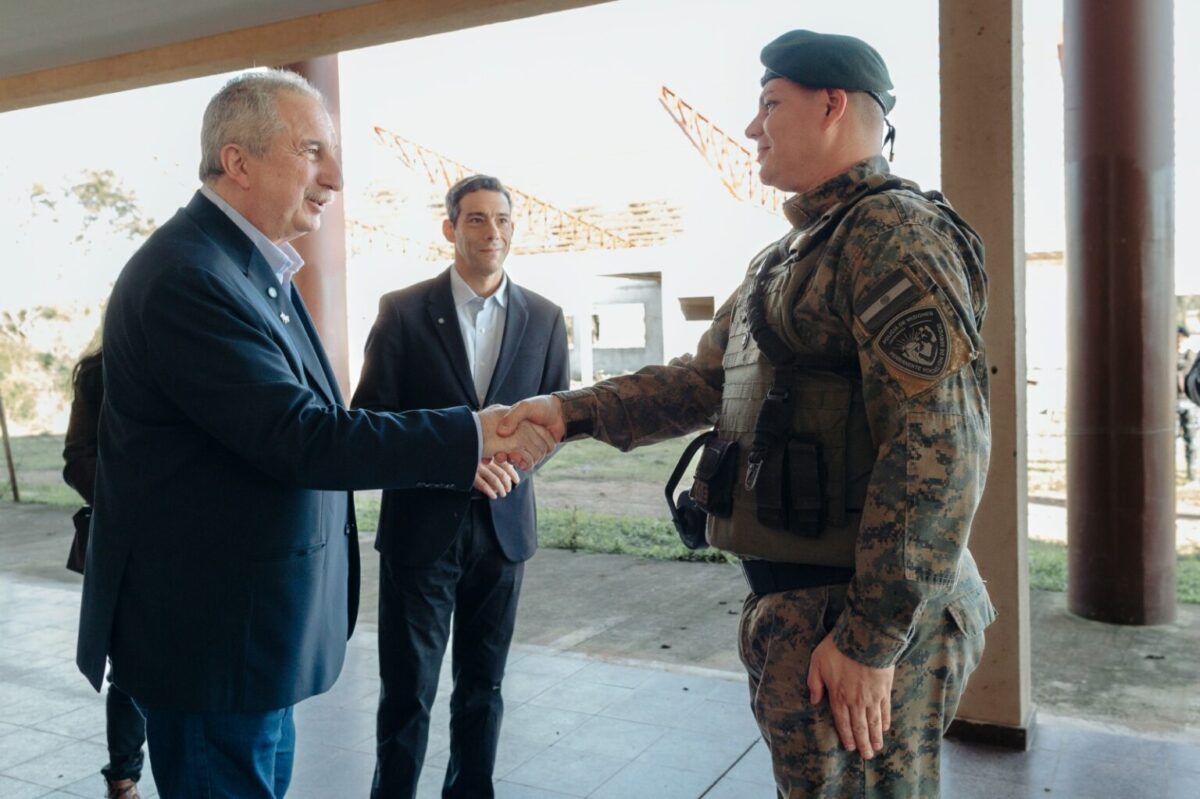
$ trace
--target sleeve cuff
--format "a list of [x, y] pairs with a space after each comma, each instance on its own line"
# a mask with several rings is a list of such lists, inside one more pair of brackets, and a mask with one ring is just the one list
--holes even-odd
[[471, 414], [475, 427], [477, 439], [477, 454], [476, 461], [478, 462], [483, 460], [483, 435], [481, 422], [478, 412], [471, 411]]
[[562, 410], [564, 418], [565, 428], [564, 438], [568, 439], [593, 435], [594, 429], [594, 422], [589, 401], [593, 395], [588, 389], [578, 389], [560, 392], [554, 394], [562, 403]]
[[840, 616], [832, 632], [834, 643], [842, 653], [861, 664], [873, 668], [887, 668], [894, 665], [908, 643], [908, 637], [898, 638], [882, 630], [848, 607]]

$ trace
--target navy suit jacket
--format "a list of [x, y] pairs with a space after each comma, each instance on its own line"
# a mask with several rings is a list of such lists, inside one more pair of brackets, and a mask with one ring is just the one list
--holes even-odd
[[[442, 275], [381, 297], [378, 318], [368, 338], [361, 378], [351, 405], [389, 412], [466, 405], [477, 409], [478, 401], [459, 325], [448, 268]], [[523, 289], [509, 279], [506, 321], [498, 359], [484, 405], [513, 403], [529, 397], [569, 388], [569, 358], [563, 314], [558, 306], [537, 294]], [[395, 563], [413, 566], [428, 565], [446, 551], [459, 528], [469, 500], [463, 494], [443, 489], [399, 490], [384, 491], [375, 548]], [[522, 472], [522, 482], [506, 497], [489, 503], [499, 544], [504, 556], [515, 563], [529, 559], [536, 549], [536, 512], [532, 476]]]
[[105, 396], [100, 415], [96, 501], [84, 580], [76, 663], [98, 691], [108, 655], [112, 657], [114, 682], [150, 707], [188, 711], [252, 712], [284, 707], [329, 688], [340, 671], [358, 605], [358, 550], [349, 489], [404, 488], [433, 482], [466, 497], [477, 465], [477, 432], [468, 408], [389, 415], [345, 409], [330, 367], [298, 293], [284, 292], [255, 246], [221, 211], [200, 194], [150, 237], [124, 268], [109, 299], [103, 339]]

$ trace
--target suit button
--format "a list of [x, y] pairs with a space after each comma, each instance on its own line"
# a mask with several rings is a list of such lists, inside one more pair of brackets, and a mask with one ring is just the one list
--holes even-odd
[[350, 524], [348, 522], [345, 526], [344, 530], [344, 534], [348, 536], [352, 533], [352, 527], [354, 527]]

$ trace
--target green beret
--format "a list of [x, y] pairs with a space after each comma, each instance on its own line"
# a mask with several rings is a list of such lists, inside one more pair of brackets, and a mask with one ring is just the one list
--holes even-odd
[[895, 105], [895, 97], [889, 92], [893, 87], [884, 61], [876, 50], [860, 39], [845, 35], [825, 34], [804, 30], [794, 30], [780, 36], [762, 49], [761, 60], [766, 70], [761, 82], [764, 86], [771, 79], [782, 77], [811, 88], [836, 88], [869, 93], [879, 104], [887, 115]]

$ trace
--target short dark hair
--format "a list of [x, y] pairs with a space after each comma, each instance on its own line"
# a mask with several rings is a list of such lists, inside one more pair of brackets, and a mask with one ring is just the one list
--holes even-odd
[[1177, 336], [1190, 337], [1190, 330], [1184, 325], [1179, 325], [1177, 328]]
[[512, 199], [508, 191], [498, 178], [487, 175], [478, 174], [461, 179], [448, 190], [445, 199], [446, 214], [452, 225], [456, 225], [460, 212], [460, 203], [462, 198], [469, 193], [483, 190], [501, 193], [505, 196], [511, 211], [512, 207]]

